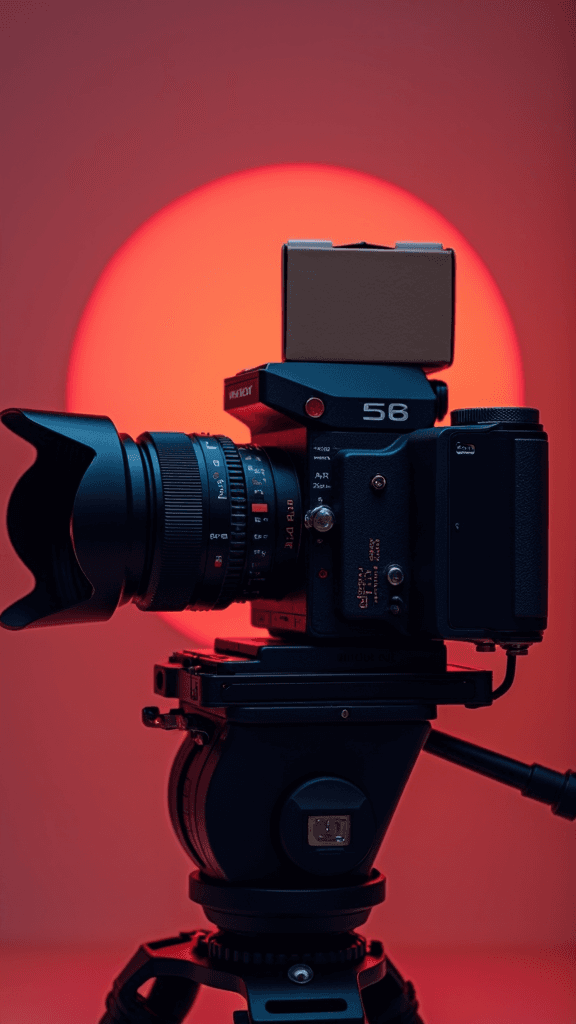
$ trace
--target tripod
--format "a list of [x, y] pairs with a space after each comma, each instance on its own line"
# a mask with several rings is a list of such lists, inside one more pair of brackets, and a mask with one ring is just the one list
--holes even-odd
[[[248, 1009], [234, 1013], [234, 1024], [316, 1024], [339, 1021], [355, 1024], [422, 1024], [414, 989], [387, 959], [381, 941], [367, 941], [357, 930], [385, 896], [385, 880], [372, 865], [413, 765], [423, 749], [520, 789], [523, 794], [551, 804], [554, 814], [576, 818], [576, 775], [523, 764], [430, 729], [438, 704], [489, 705], [512, 685], [516, 650], [510, 649], [505, 683], [493, 692], [491, 672], [447, 668], [444, 643], [434, 641], [418, 648], [383, 649], [375, 645], [299, 646], [278, 641], [218, 640], [213, 653], [177, 652], [167, 664], [155, 666], [155, 691], [164, 697], [179, 698], [179, 707], [163, 714], [156, 706], [143, 709], [143, 721], [148, 727], [186, 730], [188, 734], [176, 758], [169, 785], [170, 813], [179, 840], [200, 869], [190, 876], [190, 898], [201, 905], [214, 931], [201, 930], [142, 945], [114, 983], [101, 1024], [178, 1024], [185, 1019], [202, 984], [241, 993]], [[147, 998], [138, 991], [149, 979], [156, 979]]]

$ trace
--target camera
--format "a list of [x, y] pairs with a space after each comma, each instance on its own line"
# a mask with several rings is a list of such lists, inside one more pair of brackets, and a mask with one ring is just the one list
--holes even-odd
[[361, 244], [342, 246], [319, 240], [288, 241], [282, 252], [284, 361], [242, 371], [224, 382], [224, 408], [251, 429], [252, 443], [237, 445], [228, 437], [151, 431], [133, 441], [104, 417], [8, 410], [1, 415], [5, 425], [37, 447], [37, 461], [16, 486], [7, 515], [13, 546], [36, 577], [35, 590], [2, 613], [2, 625], [13, 628], [104, 619], [129, 600], [144, 610], [220, 609], [237, 600], [252, 602], [252, 623], [279, 637], [306, 637], [309, 642], [371, 641], [392, 649], [449, 638], [522, 649], [540, 640], [547, 621], [547, 439], [534, 408], [484, 408], [455, 410], [451, 426], [433, 427], [447, 412], [447, 386], [425, 375], [453, 362], [454, 252], [437, 243], [398, 242], [393, 248]]
[[[535, 408], [457, 409], [446, 426], [447, 386], [426, 375], [453, 362], [455, 253], [438, 243], [400, 242], [393, 247], [296, 239], [282, 249], [283, 361], [243, 370], [224, 382], [224, 406], [252, 431], [250, 445], [206, 433], [145, 432], [135, 441], [103, 417], [8, 409], [1, 415], [5, 425], [37, 448], [37, 460], [16, 485], [8, 509], [8, 530], [16, 551], [36, 577], [32, 592], [3, 611], [0, 621], [8, 629], [108, 619], [120, 604], [134, 602], [141, 610], [221, 609], [235, 601], [251, 601], [253, 625], [268, 629], [270, 637], [217, 639], [214, 651], [179, 651], [154, 668], [154, 692], [179, 706], [143, 708], [143, 725], [186, 733], [172, 768], [168, 790], [171, 823], [193, 864], [189, 893], [217, 930], [202, 929], [142, 945], [113, 985], [101, 1024], [183, 1021], [202, 984], [238, 991], [246, 997], [247, 1010], [234, 1012], [235, 1024], [293, 1021], [422, 1024], [413, 987], [390, 962], [382, 945], [355, 932], [385, 896], [385, 879], [373, 863], [414, 764], [422, 749], [516, 788], [571, 821], [576, 817], [576, 774], [527, 765], [430, 728], [440, 704], [488, 707], [511, 688], [517, 658], [542, 638], [547, 612], [547, 439]], [[491, 671], [447, 666], [445, 640], [468, 640], [485, 652], [504, 647], [508, 662], [503, 683], [493, 690]], [[141, 986], [155, 978], [147, 996]]]

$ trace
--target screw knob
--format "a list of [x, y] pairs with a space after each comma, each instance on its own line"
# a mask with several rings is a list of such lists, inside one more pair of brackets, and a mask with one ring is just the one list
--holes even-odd
[[399, 565], [391, 565], [387, 572], [387, 578], [389, 583], [394, 586], [398, 586], [403, 582], [404, 578], [404, 573], [402, 569]]
[[329, 506], [321, 505], [305, 513], [304, 522], [307, 529], [313, 528], [317, 531], [322, 533], [327, 532], [333, 527], [335, 519], [333, 510]]
[[313, 978], [314, 974], [313, 970], [306, 964], [294, 964], [288, 971], [288, 976], [291, 981], [300, 984], [306, 984]]
[[376, 491], [382, 491], [386, 486], [387, 481], [385, 477], [381, 474], [376, 474], [371, 481], [371, 487]]

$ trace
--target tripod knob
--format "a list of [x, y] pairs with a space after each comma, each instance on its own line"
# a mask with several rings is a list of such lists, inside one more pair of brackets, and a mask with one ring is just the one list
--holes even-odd
[[202, 747], [208, 740], [208, 734], [204, 731], [195, 727], [192, 721], [192, 716], [177, 708], [162, 714], [157, 706], [149, 706], [142, 709], [142, 721], [145, 727], [169, 730], [189, 731], [196, 744]]

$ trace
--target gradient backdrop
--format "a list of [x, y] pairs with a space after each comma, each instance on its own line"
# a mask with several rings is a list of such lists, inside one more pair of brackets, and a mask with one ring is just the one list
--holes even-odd
[[[441, 710], [439, 727], [528, 761], [565, 769], [574, 761], [574, 583], [575, 560], [573, 436], [574, 352], [573, 81], [575, 14], [570, 2], [459, 2], [455, 0], [314, 0], [183, 3], [92, 2], [1, 2], [4, 31], [4, 181], [3, 360], [0, 404], [65, 410], [68, 361], [82, 312], [107, 262], [140, 225], [176, 199], [215, 179], [267, 165], [308, 164], [348, 168], [407, 190], [449, 221], [474, 249], [498, 285], [516, 331], [524, 374], [526, 404], [539, 407], [551, 444], [551, 621], [544, 644], [521, 663], [512, 693], [488, 711]], [[103, 974], [100, 991], [138, 942], [200, 924], [203, 915], [186, 898], [188, 863], [171, 832], [164, 803], [167, 775], [179, 738], [142, 729], [139, 709], [151, 700], [151, 666], [184, 641], [171, 624], [128, 607], [106, 624], [1, 635], [4, 775], [3, 930], [23, 979], [26, 949], [43, 949], [44, 986], [57, 949], [119, 948]], [[571, 1024], [563, 956], [573, 935], [574, 908], [569, 889], [573, 827], [511, 791], [422, 754], [378, 859], [389, 880], [388, 901], [371, 915], [370, 930], [383, 936], [392, 952], [421, 948], [417, 981], [430, 1024], [527, 1024], [545, 974], [558, 1001], [532, 1018], [540, 1024]], [[521, 949], [533, 951], [508, 1009], [478, 1009], [501, 967]], [[464, 976], [457, 966], [443, 988], [431, 968], [447, 971], [449, 949], [488, 955], [490, 967], [469, 973], [472, 1011], [448, 993]], [[31, 456], [29, 447], [3, 430], [3, 504]], [[3, 535], [2, 605], [23, 594], [29, 578]], [[15, 980], [6, 1024], [46, 1019], [48, 1001], [24, 1012], [31, 986]], [[56, 1020], [85, 1020], [69, 969], [67, 976], [69, 1019], [62, 1002]], [[247, 365], [240, 350], [231, 361], [213, 352], [218, 377]], [[456, 644], [453, 659], [487, 666], [486, 658]], [[170, 346], [159, 342], [157, 356], [164, 387]], [[138, 424], [136, 429], [184, 429], [176, 422]], [[86, 978], [96, 962], [84, 953], [81, 970]], [[222, 245], [239, 248], [240, 241], [222, 231]], [[486, 356], [478, 347], [478, 373], [486, 375]], [[209, 429], [191, 413], [188, 429]], [[488, 662], [502, 673], [501, 657]]]

